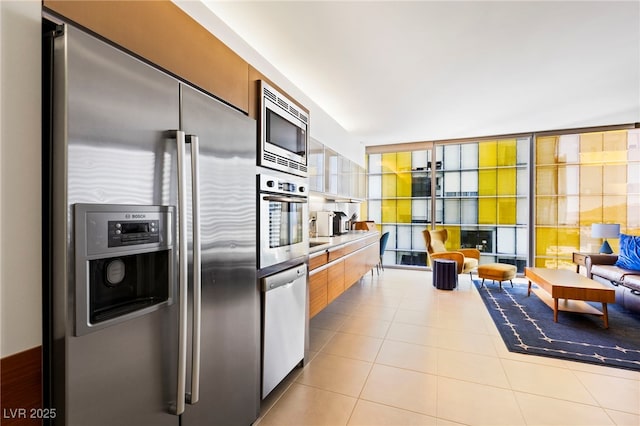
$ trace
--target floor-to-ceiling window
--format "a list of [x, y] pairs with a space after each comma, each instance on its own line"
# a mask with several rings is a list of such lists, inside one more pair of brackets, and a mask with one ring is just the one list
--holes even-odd
[[[590, 236], [593, 223], [619, 223], [621, 232], [640, 236], [640, 128], [578, 133], [549, 133], [491, 140], [423, 143], [414, 150], [405, 145], [396, 152], [381, 152], [379, 147], [367, 153], [368, 199], [363, 212], [371, 220], [375, 221], [381, 231], [391, 233], [383, 261], [388, 265], [427, 266], [427, 260], [422, 233], [424, 229], [446, 228], [450, 233], [446, 248], [475, 247], [481, 251], [481, 263], [496, 262], [515, 264], [521, 273], [527, 264], [550, 268], [573, 268], [572, 252], [597, 252], [603, 240]], [[609, 239], [614, 252], [618, 252], [618, 239]]]
[[428, 147], [411, 151], [368, 154], [368, 217], [379, 225], [381, 231], [391, 233], [384, 259], [385, 264], [427, 266], [427, 259], [422, 231], [427, 228], [445, 228], [449, 231], [448, 248], [477, 247], [482, 253], [482, 262], [499, 262], [515, 264], [521, 272], [526, 264], [528, 237], [528, 209], [530, 137], [458, 143], [435, 143]]
[[422, 231], [430, 226], [432, 213], [431, 202], [432, 189], [431, 178], [432, 174], [431, 165], [432, 150], [428, 149], [414, 150], [416, 151], [369, 154], [367, 159], [368, 177], [368, 218], [375, 221], [382, 232], [389, 232], [390, 234], [383, 260], [385, 264], [411, 265], [426, 266], [426, 254]]
[[436, 160], [441, 158], [442, 168], [435, 173], [442, 179], [442, 190], [436, 193], [436, 228], [447, 228], [449, 236], [448, 248], [453, 249], [457, 247], [476, 248], [481, 251], [481, 263], [502, 262], [516, 265], [521, 273], [526, 265], [528, 237], [528, 206], [529, 176], [528, 170], [530, 146], [530, 138], [516, 138], [436, 146]]
[[[572, 255], [573, 251], [597, 252], [603, 240], [592, 237], [591, 226], [595, 223], [619, 224], [621, 233], [640, 235], [640, 129], [536, 136], [535, 148], [535, 266], [559, 268], [573, 268]], [[614, 238], [608, 240], [614, 252], [618, 252], [618, 239]]]

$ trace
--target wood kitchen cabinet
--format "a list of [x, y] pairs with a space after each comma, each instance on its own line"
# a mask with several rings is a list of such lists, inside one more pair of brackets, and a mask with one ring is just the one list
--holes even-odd
[[158, 66], [188, 81], [194, 85], [224, 100], [245, 112], [249, 112], [249, 87], [247, 83], [249, 78], [249, 64], [173, 3], [168, 1], [92, 1], [44, 0], [43, 5], [45, 9], [64, 17], [86, 28]]
[[327, 306], [328, 302], [327, 296], [328, 294], [327, 286], [328, 278], [328, 269], [323, 269], [321, 270], [310, 273], [309, 282], [309, 318], [314, 316]]
[[379, 234], [377, 232], [351, 242], [335, 245], [319, 253], [312, 254], [309, 259], [309, 317], [311, 318], [318, 313], [366, 274], [371, 272], [378, 262], [379, 254]]
[[327, 295], [327, 302], [330, 303], [343, 293], [345, 289], [344, 282], [345, 284], [345, 261], [341, 259], [332, 264], [327, 270], [328, 272]]

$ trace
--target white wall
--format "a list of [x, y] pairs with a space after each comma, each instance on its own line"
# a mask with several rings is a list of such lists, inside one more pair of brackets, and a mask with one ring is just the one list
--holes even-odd
[[12, 1], [0, 0], [0, 91], [1, 95], [0, 112], [0, 356], [4, 357], [38, 346], [42, 343], [41, 292], [41, 82], [41, 2], [32, 0]]
[[234, 32], [220, 19], [200, 1], [184, 0], [171, 0], [180, 8], [195, 19], [209, 31], [245, 60], [310, 110], [310, 136], [343, 155], [361, 166], [364, 166], [365, 146], [361, 144], [320, 107], [298, 88], [289, 81], [286, 77]]

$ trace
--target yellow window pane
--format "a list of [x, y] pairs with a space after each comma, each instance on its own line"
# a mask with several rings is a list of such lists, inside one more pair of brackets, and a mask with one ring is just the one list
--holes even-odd
[[411, 152], [398, 152], [396, 159], [396, 171], [411, 171], [412, 167], [412, 159]]
[[627, 191], [627, 165], [607, 165], [603, 167], [603, 194], [611, 194], [624, 195]]
[[516, 183], [517, 185], [516, 168], [501, 168], [497, 170], [497, 195], [516, 195], [517, 188]]
[[396, 200], [384, 199], [381, 203], [381, 214], [383, 223], [395, 223], [397, 215], [397, 205]]
[[556, 166], [542, 166], [536, 168], [536, 195], [557, 195], [558, 177], [558, 170]]
[[614, 223], [623, 224], [627, 223], [627, 210], [626, 206], [627, 200], [627, 196], [617, 196], [615, 195], [611, 196], [607, 195], [602, 197], [603, 210], [602, 213], [602, 221], [606, 223]]
[[383, 174], [382, 177], [382, 197], [397, 197], [397, 182], [395, 174]]
[[558, 138], [553, 136], [547, 137], [540, 137], [536, 138], [535, 142], [536, 146], [536, 164], [556, 164], [556, 146]]
[[478, 224], [497, 224], [496, 215], [497, 203], [496, 198], [478, 198]]
[[412, 197], [412, 174], [407, 172], [402, 173], [397, 173], [397, 184], [396, 193], [398, 197]]
[[536, 227], [536, 256], [542, 256], [555, 257], [558, 252], [558, 237], [557, 228], [545, 227]]
[[397, 223], [411, 223], [412, 219], [411, 200], [397, 200]]
[[497, 224], [516, 224], [516, 198], [497, 198], [497, 211], [498, 219]]
[[506, 139], [497, 141], [497, 166], [515, 166], [517, 161], [517, 143], [516, 139]]
[[368, 204], [366, 200], [364, 202], [360, 203], [359, 215], [359, 219], [357, 220], [366, 220], [368, 217]]
[[557, 197], [536, 197], [536, 225], [543, 225], [554, 226], [558, 223], [557, 216], [557, 212], [558, 208], [557, 203]]
[[580, 196], [580, 226], [589, 226], [593, 223], [601, 223], [603, 220], [603, 215], [602, 196]]
[[605, 132], [603, 135], [603, 147], [604, 153], [603, 157], [605, 162], [611, 162], [624, 163], [627, 159], [627, 137], [628, 131], [623, 130], [621, 131], [615, 131]]
[[580, 161], [583, 163], [599, 163], [602, 161], [603, 141], [603, 133], [589, 133], [580, 135]]
[[602, 194], [603, 174], [603, 167], [598, 165], [583, 165], [580, 169], [580, 195], [591, 195]]
[[496, 182], [497, 174], [496, 169], [491, 169], [487, 170], [478, 170], [478, 194], [481, 196], [492, 195], [496, 195]]
[[456, 226], [446, 226], [448, 233], [448, 237], [445, 246], [448, 250], [456, 250], [461, 247], [461, 232], [460, 227]]
[[557, 269], [557, 261], [554, 257], [554, 259], [544, 258], [539, 257], [541, 258], [536, 257], [535, 260], [535, 265], [536, 267], [552, 269]]
[[559, 228], [557, 233], [558, 237], [558, 256], [566, 258], [571, 258], [574, 251], [578, 251], [580, 248], [580, 231], [577, 227], [575, 228]]
[[396, 163], [396, 153], [385, 153], [383, 154], [382, 155], [382, 172], [385, 173], [390, 172], [394, 172], [397, 170]]
[[478, 144], [479, 167], [493, 167], [497, 166], [497, 141], [488, 141], [486, 142], [482, 142]]
[[557, 199], [558, 206], [557, 209], [557, 223], [561, 225], [578, 226], [580, 217], [580, 196], [562, 196]]
[[598, 132], [596, 133], [586, 133], [580, 135], [580, 153], [593, 152], [601, 152], [603, 147], [603, 132]]

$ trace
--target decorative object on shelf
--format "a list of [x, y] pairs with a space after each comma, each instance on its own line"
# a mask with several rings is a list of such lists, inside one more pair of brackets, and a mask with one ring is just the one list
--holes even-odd
[[620, 224], [615, 224], [593, 223], [591, 230], [591, 236], [594, 238], [603, 238], [604, 242], [600, 248], [599, 253], [604, 254], [609, 254], [613, 253], [613, 251], [608, 243], [607, 238], [618, 238], [620, 233]]

